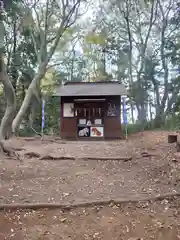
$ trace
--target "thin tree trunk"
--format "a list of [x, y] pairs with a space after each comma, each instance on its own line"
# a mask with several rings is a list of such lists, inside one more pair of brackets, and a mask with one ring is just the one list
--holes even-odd
[[[139, 87], [139, 88], [143, 90], [141, 94], [143, 93], [143, 96], [145, 96], [147, 92], [144, 89], [146, 83], [141, 81], [143, 80], [141, 79], [144, 67], [145, 53], [146, 55], [147, 46], [151, 31], [153, 24], [154, 20], [155, 22], [154, 16], [155, 18], [154, 8], [158, 7], [156, 6], [155, 5], [155, 0], [152, 0], [151, 5], [150, 17], [148, 29], [145, 39], [144, 41], [142, 37], [141, 36], [142, 32], [141, 25], [139, 26], [140, 30], [141, 47], [140, 52], [140, 67], [138, 71], [137, 72], [137, 80]], [[142, 128], [144, 128], [144, 123], [145, 123], [147, 119], [146, 120], [145, 103], [145, 97], [141, 97], [142, 100], [140, 104], [141, 105], [140, 108], [140, 116], [142, 123]]]
[[32, 98], [37, 90], [37, 86], [39, 85], [41, 80], [45, 73], [46, 69], [46, 63], [45, 63], [41, 65], [38, 72], [34, 78], [29, 86], [29, 87], [26, 94], [23, 102], [21, 107], [14, 120], [13, 119], [12, 128], [13, 133], [15, 133], [21, 123], [22, 120], [24, 115], [25, 115], [31, 102]]
[[[132, 47], [133, 49], [132, 40], [131, 31], [130, 27], [129, 18], [129, 8], [127, 4], [126, 14], [125, 17], [124, 15], [125, 19], [127, 27], [128, 38], [129, 44], [129, 52], [128, 56], [129, 60], [129, 76], [130, 82], [129, 87], [131, 93], [132, 91], [133, 78], [132, 67]], [[135, 123], [134, 116], [134, 111], [132, 98], [130, 96], [130, 106], [132, 121], [133, 125]]]
[[141, 125], [141, 130], [144, 130], [145, 126], [146, 121], [147, 123], [147, 118], [146, 113], [145, 104], [141, 104], [137, 109], [138, 109], [138, 123], [142, 124]]
[[12, 133], [12, 122], [14, 118], [16, 109], [16, 98], [15, 94], [14, 89], [10, 80], [7, 74], [7, 71], [5, 63], [4, 64], [3, 54], [1, 54], [0, 59], [0, 78], [2, 82], [4, 87], [4, 91], [7, 104], [4, 116], [3, 116], [0, 127], [0, 146], [3, 151], [9, 155], [11, 155], [11, 151], [12, 152], [6, 145], [5, 142], [5, 138], [10, 137], [10, 136]]
[[150, 118], [150, 122], [152, 122], [153, 118], [152, 105], [151, 101], [149, 104], [149, 108]]
[[167, 28], [168, 24], [168, 15], [169, 17], [171, 6], [170, 8], [171, 2], [170, 3], [168, 11], [165, 13], [164, 9], [163, 11], [163, 6], [161, 2], [159, 0], [158, 2], [163, 19], [162, 20], [161, 40], [161, 45], [160, 49], [161, 57], [161, 61], [164, 72], [164, 93], [159, 107], [159, 103], [156, 109], [155, 125], [156, 127], [160, 127], [164, 122], [165, 118], [165, 110], [166, 104], [168, 100], [168, 81], [169, 77], [168, 62], [168, 58], [166, 57], [165, 50], [166, 41], [165, 40], [165, 32]]
[[70, 76], [70, 80], [73, 81], [74, 79], [74, 64], [75, 60], [74, 62], [75, 56], [75, 52], [74, 47], [72, 51], [73, 55], [71, 62]]
[[102, 51], [101, 56], [101, 73], [103, 77], [106, 76], [106, 50], [105, 47]]
[[13, 45], [12, 60], [10, 71], [10, 72], [12, 79], [12, 84], [15, 92], [16, 94], [17, 83], [18, 75], [17, 66], [16, 68], [17, 62], [17, 54], [16, 50], [17, 46], [17, 34], [16, 23], [16, 19], [14, 19], [13, 30]]

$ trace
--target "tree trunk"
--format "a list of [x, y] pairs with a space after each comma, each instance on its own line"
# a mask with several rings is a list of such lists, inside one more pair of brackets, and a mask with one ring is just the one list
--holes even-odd
[[163, 126], [165, 120], [164, 113], [161, 114], [160, 112], [158, 115], [157, 114], [154, 120], [154, 126], [155, 128], [159, 128]]
[[32, 98], [33, 97], [34, 97], [36, 90], [37, 92], [37, 87], [40, 83], [41, 80], [45, 73], [46, 69], [46, 63], [43, 63], [39, 69], [38, 73], [36, 75], [29, 86], [25, 97], [21, 107], [14, 120], [13, 119], [12, 128], [12, 132], [15, 133], [20, 125], [22, 121], [23, 117], [26, 113], [31, 102]]
[[151, 103], [149, 108], [150, 114], [150, 121], [151, 123], [153, 119], [153, 115]]
[[2, 82], [4, 89], [5, 96], [7, 104], [4, 116], [3, 116], [0, 127], [0, 150], [8, 154], [9, 155], [11, 155], [12, 150], [8, 148], [5, 143], [5, 136], [6, 138], [8, 134], [11, 133], [11, 127], [15, 112], [16, 108], [16, 99], [14, 90], [11, 82], [8, 77], [7, 70], [6, 66], [4, 62], [4, 45], [5, 47], [4, 41], [5, 35], [3, 17], [4, 19], [3, 11], [3, 7], [1, 3], [0, 14], [0, 79]]
[[147, 124], [147, 119], [145, 105], [144, 104], [140, 104], [142, 105], [137, 108], [138, 110], [138, 121], [141, 125], [141, 130], [144, 130], [145, 126], [146, 122]]
[[6, 66], [4, 62], [3, 55], [1, 55], [0, 58], [0, 78], [3, 84], [6, 101], [7, 104], [5, 113], [3, 118], [2, 119], [0, 129], [0, 136], [3, 138], [5, 138], [7, 133], [9, 133], [9, 129], [11, 129], [13, 119], [14, 119], [16, 108], [16, 98], [15, 94], [14, 89], [11, 82], [8, 77], [7, 72]]
[[17, 66], [16, 68], [17, 64], [17, 54], [16, 50], [17, 46], [17, 37], [16, 22], [16, 17], [14, 17], [13, 30], [13, 45], [12, 58], [11, 69], [10, 67], [11, 81], [15, 92], [16, 94], [17, 83], [18, 75]]
[[[132, 50], [133, 48], [132, 35], [130, 27], [129, 16], [129, 8], [127, 5], [127, 12], [127, 16], [125, 16], [125, 21], [126, 21], [128, 37], [129, 45], [128, 59], [129, 63], [128, 66], [129, 66], [128, 70], [129, 76], [129, 86], [130, 92], [132, 92], [133, 78], [132, 61]], [[130, 99], [130, 105], [132, 121], [133, 125], [135, 123], [134, 116], [133, 102], [131, 98]]]
[[135, 122], [134, 115], [134, 109], [133, 104], [131, 98], [130, 100], [130, 106], [131, 114], [132, 124], [136, 123]]
[[154, 121], [154, 124], [153, 124], [155, 128], [160, 128], [164, 123], [165, 118], [164, 117], [164, 104], [161, 100], [161, 104], [160, 102], [160, 98], [159, 87], [155, 82], [154, 87], [155, 97], [156, 105], [155, 109], [156, 113]]
[[0, 127], [0, 146], [1, 150], [9, 155], [11, 154], [11, 150], [7, 147], [4, 140], [12, 135], [12, 122], [14, 118], [16, 109], [16, 98], [15, 94], [14, 89], [10, 80], [7, 74], [7, 71], [5, 63], [4, 64], [3, 54], [1, 54], [0, 57], [0, 78], [2, 82], [4, 87], [4, 91], [7, 105], [6, 108], [5, 113], [2, 119]]

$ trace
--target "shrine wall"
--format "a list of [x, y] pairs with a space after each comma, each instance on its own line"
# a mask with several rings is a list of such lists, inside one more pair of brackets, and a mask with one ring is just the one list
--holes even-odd
[[111, 139], [120, 138], [123, 136], [121, 126], [121, 100], [120, 96], [90, 96], [86, 97], [80, 96], [82, 97], [61, 97], [61, 105], [60, 128], [60, 136], [63, 138], [73, 139], [90, 138], [95, 137], [93, 138]]

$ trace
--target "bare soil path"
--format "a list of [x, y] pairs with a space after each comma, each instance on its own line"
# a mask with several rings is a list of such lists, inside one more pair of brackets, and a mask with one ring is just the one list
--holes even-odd
[[[175, 145], [167, 145], [167, 132], [146, 132], [130, 136], [128, 140], [105, 142], [63, 142], [60, 140], [52, 141], [46, 138], [43, 142], [37, 139], [12, 139], [10, 143], [14, 147], [24, 149], [19, 152], [24, 158], [22, 162], [10, 160], [0, 156], [0, 204], [7, 203], [34, 203], [49, 202], [71, 204], [88, 202], [97, 200], [122, 199], [133, 199], [178, 191], [180, 188], [180, 157], [175, 152]], [[5, 213], [0, 213], [0, 239], [36, 239], [54, 239], [75, 239], [79, 240], [84, 239], [127, 239], [140, 236], [144, 239], [165, 239], [157, 237], [156, 226], [155, 230], [151, 229], [153, 238], [149, 238], [151, 235], [145, 235], [146, 222], [153, 226], [157, 225], [158, 218], [167, 220], [167, 226], [173, 224], [173, 233], [175, 237], [166, 238], [169, 239], [178, 239], [179, 229], [177, 214], [173, 215], [175, 211], [179, 211], [177, 208], [178, 200], [176, 200], [176, 208], [173, 203], [168, 202], [168, 206], [155, 203], [148, 205], [147, 210], [141, 207], [132, 206], [118, 207], [113, 208], [112, 206], [102, 207], [87, 208], [87, 210], [79, 209], [68, 212], [64, 212], [57, 210], [32, 212], [24, 218], [25, 212]], [[24, 157], [29, 152], [37, 153], [42, 156], [49, 155], [56, 157], [73, 157], [77, 160], [63, 160], [59, 161], [47, 160], [41, 160], [35, 157], [31, 158]], [[102, 156], [111, 158], [121, 156], [133, 156], [131, 161], [106, 161], [90, 160], [86, 161], [82, 158], [93, 157], [104, 157]], [[155, 209], [156, 214], [153, 213], [152, 219], [147, 215], [150, 208]], [[172, 222], [166, 219], [168, 214], [172, 215]], [[133, 227], [129, 220], [134, 221], [138, 227]], [[36, 231], [34, 227], [37, 222]], [[159, 214], [163, 210], [163, 214]], [[119, 226], [123, 226], [121, 230]], [[19, 221], [20, 223], [14, 224]]]
[[165, 200], [160, 202], [139, 204], [137, 205], [126, 205], [83, 208], [79, 208], [68, 211], [57, 210], [25, 211], [18, 211], [10, 213], [6, 213], [0, 212], [0, 239], [3, 240], [7, 239], [10, 240], [67, 240], [110, 240], [108, 239], [117, 240], [180, 240], [180, 205], [178, 200], [170, 201]]

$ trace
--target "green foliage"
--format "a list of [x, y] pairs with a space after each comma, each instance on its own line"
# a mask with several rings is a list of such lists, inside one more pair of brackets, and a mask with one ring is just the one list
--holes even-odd
[[[127, 132], [128, 136], [130, 134], [136, 133], [141, 131], [141, 125], [139, 124], [128, 124], [127, 127]], [[124, 125], [122, 125], [123, 130], [124, 134], [126, 134], [126, 130]]]
[[[145, 130], [145, 131], [149, 130], [153, 130], [154, 128], [153, 129], [153, 124], [149, 121], [150, 122], [146, 122], [144, 125], [144, 129], [142, 129], [142, 124], [138, 123], [134, 124], [128, 124], [127, 127], [127, 133], [130, 134], [141, 132]], [[125, 134], [125, 129], [123, 125], [123, 130]]]
[[103, 33], [98, 33], [100, 34], [94, 33], [89, 33], [86, 37], [85, 35], [85, 40], [88, 44], [92, 44], [104, 46], [106, 45], [106, 39]]
[[[177, 121], [179, 117], [178, 118], [174, 116], [173, 118], [172, 116], [167, 119], [165, 121], [164, 126], [163, 124], [162, 129], [171, 131], [178, 130], [178, 128], [179, 128], [177, 124], [179, 122]], [[180, 127], [180, 124], [179, 125]]]
[[58, 135], [60, 131], [59, 125], [60, 123], [60, 99], [57, 97], [49, 97], [46, 103], [45, 112], [45, 133], [47, 134], [54, 135]]
[[[59, 128], [60, 120], [60, 99], [56, 97], [48, 97], [48, 99], [46, 99], [45, 106], [45, 123], [44, 134], [49, 135], [58, 135], [60, 130]], [[41, 133], [42, 113], [42, 109], [40, 105], [36, 113], [36, 117], [34, 120], [33, 125], [33, 129], [30, 127], [28, 119], [28, 114], [24, 120], [22, 127], [19, 131], [19, 135], [22, 136], [31, 136], [36, 135], [36, 132]]]

